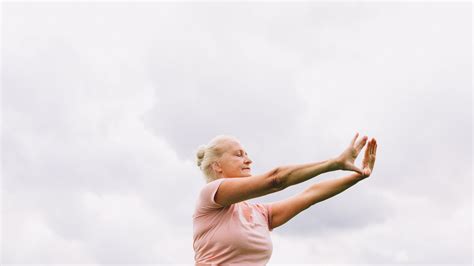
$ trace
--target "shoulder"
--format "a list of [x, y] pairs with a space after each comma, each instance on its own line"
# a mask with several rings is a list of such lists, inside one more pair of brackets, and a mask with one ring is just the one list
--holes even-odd
[[219, 187], [225, 180], [224, 178], [220, 178], [212, 181], [204, 185], [201, 189], [200, 194], [206, 194], [211, 193], [216, 191]]
[[214, 180], [204, 185], [201, 189], [197, 202], [197, 208], [203, 210], [203, 211], [222, 208], [223, 206], [219, 204], [215, 201], [215, 196], [217, 192], [219, 187], [225, 180], [226, 179], [222, 178], [220, 179]]

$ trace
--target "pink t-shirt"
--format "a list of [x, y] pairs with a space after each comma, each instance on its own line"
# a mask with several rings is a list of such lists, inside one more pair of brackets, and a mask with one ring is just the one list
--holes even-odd
[[193, 245], [195, 253], [195, 260], [196, 264], [210, 264], [214, 265], [231, 264], [258, 265], [265, 265], [270, 259], [272, 252], [272, 244], [270, 235], [271, 215], [271, 205], [267, 204], [255, 204], [244, 201], [224, 207], [214, 201], [214, 197], [220, 185], [227, 178], [221, 178], [208, 183], [202, 189], [198, 198], [195, 211], [193, 215]]

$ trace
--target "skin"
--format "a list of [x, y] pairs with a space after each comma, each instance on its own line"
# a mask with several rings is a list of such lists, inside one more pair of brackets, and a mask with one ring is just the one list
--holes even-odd
[[366, 178], [370, 176], [374, 168], [376, 157], [377, 144], [375, 139], [371, 139], [369, 142], [365, 152], [362, 165], [364, 170], [364, 174], [359, 177], [362, 179]]
[[[275, 228], [285, 223], [304, 210], [317, 203], [333, 197], [364, 179], [369, 177], [373, 172], [376, 157], [377, 143], [374, 138], [367, 142], [368, 138], [364, 136], [358, 141], [358, 132], [348, 146], [339, 156], [328, 160], [319, 162], [278, 167], [265, 174], [255, 176], [251, 175], [250, 165], [252, 161], [241, 145], [237, 140], [227, 140], [223, 145], [225, 151], [219, 159], [211, 165], [220, 178], [230, 178], [229, 182], [222, 183], [215, 196], [215, 200], [223, 206], [227, 206], [247, 199], [254, 198], [282, 190], [289, 186], [303, 182], [323, 173], [338, 170], [352, 171], [354, 173], [335, 179], [327, 180], [311, 185], [302, 192], [284, 200], [272, 203], [272, 223], [271, 228]], [[354, 163], [359, 154], [367, 143], [361, 168], [354, 165]]]
[[[304, 210], [315, 204], [330, 198], [344, 191], [364, 179], [369, 177], [373, 172], [376, 156], [377, 143], [375, 139], [371, 139], [368, 143], [364, 156], [362, 167], [362, 174], [356, 172], [355, 173], [338, 178], [324, 181], [314, 184], [305, 189], [303, 192], [284, 200], [272, 203], [272, 218], [273, 218], [271, 227], [274, 228], [280, 226], [288, 221]], [[348, 160], [354, 162], [350, 159]]]
[[215, 172], [217, 172], [220, 178], [247, 177], [251, 176], [251, 166], [252, 160], [249, 158], [247, 153], [240, 143], [238, 141], [230, 140], [226, 140], [224, 144], [225, 148], [225, 151], [219, 159], [212, 166]]

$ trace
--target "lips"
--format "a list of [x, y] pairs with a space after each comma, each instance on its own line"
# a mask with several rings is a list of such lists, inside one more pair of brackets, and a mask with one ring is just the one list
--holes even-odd
[[243, 168], [243, 170], [250, 170], [250, 168]]

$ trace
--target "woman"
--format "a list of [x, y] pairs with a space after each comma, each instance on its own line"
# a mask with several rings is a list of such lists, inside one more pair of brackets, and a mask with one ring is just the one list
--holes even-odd
[[[197, 163], [208, 182], [201, 190], [193, 217], [193, 245], [195, 253], [195, 260], [197, 265], [220, 264], [263, 265], [267, 263], [272, 253], [272, 244], [269, 232], [282, 225], [299, 213], [313, 205], [336, 195], [371, 175], [375, 163], [377, 143], [373, 137], [369, 142], [366, 148], [361, 169], [355, 166], [354, 162], [360, 152], [367, 142], [366, 136], [359, 140], [357, 133], [346, 150], [340, 155], [334, 158], [320, 162], [277, 167], [263, 174], [257, 175], [252, 175], [250, 166], [252, 162], [238, 140], [234, 137], [221, 135], [214, 138], [208, 145], [200, 147], [197, 153]], [[265, 204], [255, 204], [247, 202], [247, 200], [280, 191], [290, 186], [303, 182], [320, 174], [336, 170], [351, 170], [353, 174], [334, 180], [328, 180], [312, 185], [299, 194], [281, 201]]]

